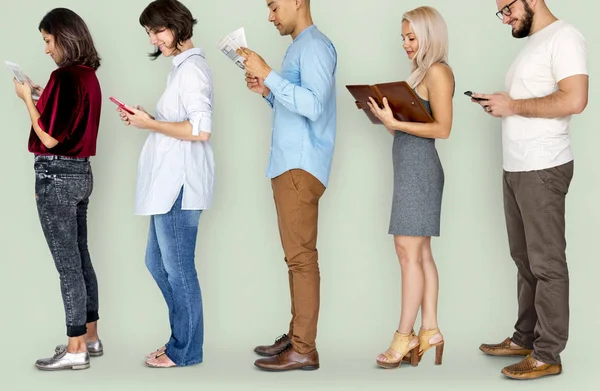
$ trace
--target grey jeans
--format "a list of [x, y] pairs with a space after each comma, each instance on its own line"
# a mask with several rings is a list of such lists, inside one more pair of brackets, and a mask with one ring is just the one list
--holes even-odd
[[93, 322], [99, 319], [98, 310], [98, 285], [88, 249], [87, 238], [87, 210], [93, 187], [93, 178], [89, 159], [66, 158], [54, 156], [36, 156], [34, 161], [36, 202], [41, 226], [59, 274], [61, 290], [66, 317], [67, 336], [76, 337], [86, 334], [86, 323]]
[[560, 364], [560, 354], [567, 344], [569, 325], [569, 278], [566, 255], [565, 222], [565, 200], [573, 175], [575, 163], [571, 162], [547, 169], [527, 172], [504, 172], [504, 204], [510, 251], [518, 270], [518, 317], [512, 339], [516, 344], [533, 350], [532, 357], [547, 364]]

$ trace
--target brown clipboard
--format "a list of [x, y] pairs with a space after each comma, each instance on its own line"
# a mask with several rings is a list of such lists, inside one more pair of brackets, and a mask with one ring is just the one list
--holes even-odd
[[434, 120], [417, 95], [411, 87], [404, 81], [399, 81], [395, 82], [381, 83], [371, 85], [345, 85], [354, 98], [357, 108], [363, 110], [373, 124], [382, 124], [380, 120], [371, 112], [367, 103], [370, 102], [369, 97], [373, 98], [380, 107], [383, 107], [383, 97], [386, 97], [389, 105], [396, 119], [403, 122], [412, 122], [429, 123], [434, 122]]

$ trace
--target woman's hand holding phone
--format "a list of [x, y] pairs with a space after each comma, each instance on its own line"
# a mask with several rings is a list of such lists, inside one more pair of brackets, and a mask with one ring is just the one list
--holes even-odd
[[131, 115], [135, 115], [134, 112], [128, 109], [125, 104], [120, 101], [114, 97], [109, 97], [110, 101], [116, 104], [120, 109], [125, 111]]
[[118, 106], [117, 111], [120, 115], [120, 117], [124, 124], [128, 126], [133, 125], [134, 127], [142, 129], [147, 128], [148, 122], [156, 119], [152, 116], [141, 106], [131, 107], [124, 104], [117, 99], [111, 96], [110, 100]]

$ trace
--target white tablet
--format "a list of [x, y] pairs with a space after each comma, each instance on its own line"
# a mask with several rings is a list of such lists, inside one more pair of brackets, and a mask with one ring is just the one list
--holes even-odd
[[[24, 73], [18, 64], [12, 62], [6, 61], [5, 62], [5, 63], [8, 68], [11, 72], [17, 81], [21, 83], [27, 82], [30, 86], [33, 86], [34, 84], [30, 78]], [[32, 89], [32, 96], [34, 100], [38, 100], [39, 96]]]

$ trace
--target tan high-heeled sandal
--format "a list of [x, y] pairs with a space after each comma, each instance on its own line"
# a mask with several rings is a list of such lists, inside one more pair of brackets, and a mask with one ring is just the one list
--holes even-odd
[[420, 347], [419, 356], [419, 363], [423, 355], [426, 351], [434, 347], [436, 348], [435, 357], [435, 365], [442, 365], [442, 360], [444, 344], [443, 335], [442, 340], [434, 344], [430, 344], [430, 339], [437, 334], [442, 335], [438, 327], [434, 329], [420, 329], [418, 337], [419, 337], [419, 343]]
[[392, 350], [402, 356], [395, 361], [393, 361], [392, 355], [386, 351], [382, 355], [386, 357], [387, 361], [376, 360], [378, 366], [388, 369], [400, 367], [402, 361], [406, 361], [407, 357], [412, 366], [417, 366], [419, 359], [418, 353], [419, 351], [419, 342], [417, 341], [415, 345], [411, 347], [410, 344], [416, 336], [413, 332], [406, 334], [402, 334], [396, 331], [394, 335], [393, 340], [388, 350]]

